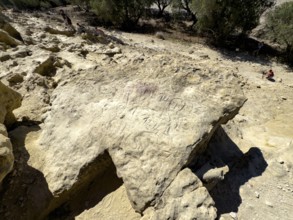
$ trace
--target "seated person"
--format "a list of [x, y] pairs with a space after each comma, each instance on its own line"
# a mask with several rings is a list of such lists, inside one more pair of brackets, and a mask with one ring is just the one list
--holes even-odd
[[262, 79], [265, 75], [266, 79], [270, 79], [269, 80], [273, 78], [274, 77], [274, 73], [271, 68], [267, 73], [265, 71], [263, 74]]

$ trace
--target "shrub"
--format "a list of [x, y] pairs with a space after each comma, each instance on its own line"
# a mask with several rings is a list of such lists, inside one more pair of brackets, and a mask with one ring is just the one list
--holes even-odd
[[161, 17], [163, 16], [164, 12], [165, 9], [171, 4], [172, 0], [154, 0], [154, 4], [156, 4], [159, 10], [158, 16]]
[[286, 53], [288, 61], [289, 61], [293, 62], [293, 2], [287, 2], [275, 8], [272, 12], [268, 14], [267, 21], [268, 32], [267, 35], [268, 38], [275, 41], [280, 44], [285, 46], [286, 48]]
[[1, 0], [0, 6], [5, 7], [13, 7], [19, 9], [38, 9], [42, 7], [48, 8], [63, 5], [64, 5], [68, 2], [65, 0]]
[[91, 0], [90, 4], [99, 18], [102, 19], [107, 22], [111, 22], [115, 25], [118, 25], [123, 27], [127, 29], [131, 28], [135, 25], [136, 25], [139, 19], [140, 19], [144, 12], [146, 7], [149, 7], [153, 1], [154, 0]]
[[223, 40], [228, 36], [234, 34], [246, 34], [255, 27], [257, 26], [260, 17], [264, 10], [271, 5], [271, 0], [236, 0], [238, 1], [230, 0], [193, 0], [191, 7], [196, 15], [198, 20], [197, 27], [199, 31], [212, 33], [212, 36], [217, 40]]
[[191, 5], [192, 5], [194, 0], [172, 0], [172, 5], [173, 9], [180, 10], [178, 11], [184, 10], [186, 12], [193, 22], [192, 26], [190, 27], [192, 27], [196, 24], [197, 20], [197, 18], [195, 13], [192, 9], [191, 11]]

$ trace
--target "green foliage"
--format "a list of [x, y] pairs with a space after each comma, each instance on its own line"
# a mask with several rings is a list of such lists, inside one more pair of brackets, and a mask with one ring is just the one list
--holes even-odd
[[267, 24], [268, 30], [267, 37], [270, 39], [275, 41], [280, 44], [285, 46], [286, 48], [285, 54], [285, 58], [289, 63], [293, 64], [293, 2], [287, 2], [275, 8], [275, 10], [268, 14]]
[[70, 3], [78, 5], [81, 7], [86, 9], [87, 11], [90, 7], [90, 4], [91, 0], [72, 0]]
[[273, 11], [269, 14], [268, 13], [267, 26], [269, 31], [268, 32], [268, 37], [275, 40], [276, 41], [280, 44], [282, 45], [286, 45], [288, 52], [292, 53], [293, 48], [293, 2], [288, 2], [279, 6]]
[[172, 0], [172, 4], [173, 10], [178, 10], [180, 13], [183, 9], [186, 12], [193, 22], [193, 25], [192, 23], [191, 28], [196, 24], [198, 20], [196, 15], [194, 11], [191, 9], [192, 3], [193, 5], [194, 0]]
[[100, 18], [107, 22], [112, 22], [113, 24], [122, 26], [125, 28], [130, 28], [137, 23], [139, 19], [143, 14], [145, 10], [145, 8], [150, 6], [153, 1], [154, 0], [91, 0], [90, 4], [99, 18]]
[[19, 9], [21, 9], [30, 8], [28, 9], [38, 8], [40, 4], [40, 1], [38, 0], [10, 0], [11, 4], [15, 7]]
[[194, 13], [190, 10], [192, 9], [190, 8], [193, 1], [194, 0], [172, 0], [171, 4], [172, 4], [173, 9], [181, 11], [179, 10], [184, 10], [190, 15]]
[[191, 3], [192, 3], [193, 0], [172, 0], [172, 6], [175, 8], [183, 9], [187, 10], [187, 8], [189, 8]]
[[38, 9], [42, 7], [45, 8], [53, 7], [54, 6], [58, 6], [66, 4], [66, 0], [1, 0], [0, 5], [5, 8], [6, 7], [13, 7], [19, 9]]
[[155, 3], [158, 7], [159, 11], [159, 17], [163, 15], [164, 11], [166, 8], [167, 7], [171, 4], [172, 0], [154, 0], [154, 5]]
[[192, 9], [196, 15], [198, 20], [197, 27], [200, 31], [205, 32], [211, 32], [216, 39], [219, 40], [225, 39], [228, 36], [234, 34], [245, 34], [257, 26], [260, 16], [267, 7], [271, 4], [271, 0], [208, 0], [193, 0], [191, 6]]

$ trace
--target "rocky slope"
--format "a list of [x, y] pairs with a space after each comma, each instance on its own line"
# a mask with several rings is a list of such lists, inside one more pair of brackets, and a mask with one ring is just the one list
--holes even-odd
[[[244, 219], [290, 219], [292, 199], [292, 138], [293, 134], [292, 109], [292, 92], [293, 82], [287, 68], [276, 63], [266, 63], [262, 59], [250, 60], [249, 56], [242, 53], [221, 53], [201, 45], [158, 39], [154, 37], [104, 31], [107, 35], [93, 43], [85, 36], [71, 35], [53, 13], [18, 14], [7, 11], [5, 16], [20, 33], [25, 44], [2, 27], [5, 38], [0, 38], [2, 42], [0, 77], [2, 81], [23, 95], [22, 106], [13, 112], [19, 121], [9, 133], [13, 146], [15, 161], [14, 171], [4, 180], [0, 206], [0, 215], [7, 219], [147, 219], [215, 219], [217, 214], [223, 219], [235, 218]], [[261, 79], [261, 71], [273, 66], [278, 80], [273, 82]], [[10, 38], [18, 43], [12, 45]]]

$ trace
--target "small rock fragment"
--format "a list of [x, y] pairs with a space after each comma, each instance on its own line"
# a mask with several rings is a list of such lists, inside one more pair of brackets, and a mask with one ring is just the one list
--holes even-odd
[[270, 207], [273, 207], [273, 204], [271, 202], [267, 201], [265, 201], [265, 204]]
[[230, 212], [229, 214], [233, 219], [237, 219], [237, 213], [233, 212]]

